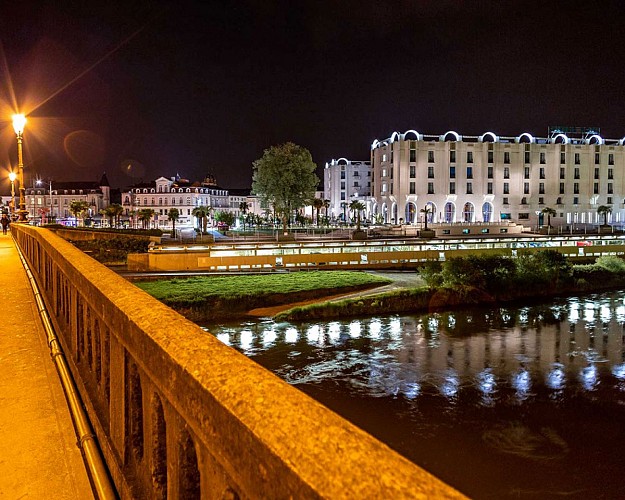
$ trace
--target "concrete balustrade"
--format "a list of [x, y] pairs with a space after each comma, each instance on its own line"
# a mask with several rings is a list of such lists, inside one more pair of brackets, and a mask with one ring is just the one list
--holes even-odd
[[122, 498], [464, 498], [458, 492], [389, 449], [380, 442], [289, 385], [129, 283], [48, 230], [16, 224], [11, 228], [38, 282], [116, 486]]

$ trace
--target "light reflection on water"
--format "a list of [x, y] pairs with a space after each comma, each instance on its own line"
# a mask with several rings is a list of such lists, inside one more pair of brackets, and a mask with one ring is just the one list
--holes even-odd
[[393, 448], [474, 498], [560, 498], [610, 498], [625, 497], [625, 488], [616, 480], [625, 464], [619, 445], [625, 438], [625, 404], [625, 291], [556, 301], [545, 305], [517, 308], [478, 309], [413, 316], [395, 316], [296, 324], [278, 323], [268, 320], [237, 325], [215, 325], [208, 328], [224, 343], [239, 350], [389, 444]]

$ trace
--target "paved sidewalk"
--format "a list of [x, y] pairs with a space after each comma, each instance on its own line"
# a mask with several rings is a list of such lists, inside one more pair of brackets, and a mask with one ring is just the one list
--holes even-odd
[[2, 308], [0, 312], [0, 498], [13, 499], [27, 498], [38, 499], [94, 499], [80, 452], [76, 444], [76, 437], [61, 385], [49, 352], [31, 289], [11, 236], [0, 234], [0, 289], [2, 296]]

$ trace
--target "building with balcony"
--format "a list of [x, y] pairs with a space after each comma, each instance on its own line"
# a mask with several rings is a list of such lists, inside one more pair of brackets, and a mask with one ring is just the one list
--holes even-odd
[[425, 214], [420, 211], [427, 207], [428, 223], [460, 223], [513, 221], [533, 228], [547, 223], [542, 211], [547, 207], [554, 209], [557, 215], [551, 217], [551, 225], [563, 227], [576, 227], [603, 223], [603, 216], [596, 210], [602, 206], [609, 206], [608, 223], [622, 225], [625, 220], [625, 139], [603, 139], [598, 128], [551, 127], [546, 137], [535, 137], [528, 133], [512, 136], [499, 136], [491, 132], [476, 136], [463, 136], [453, 130], [441, 135], [423, 134], [413, 130], [402, 133], [395, 132], [387, 139], [374, 141], [371, 147], [373, 213], [380, 215], [385, 222], [413, 224], [420, 222]]
[[331, 202], [328, 210], [330, 218], [340, 220], [349, 219], [349, 212], [347, 208], [352, 201], [357, 200], [361, 201], [368, 207], [366, 219], [370, 216], [373, 205], [370, 197], [371, 193], [371, 161], [353, 161], [342, 157], [337, 160], [332, 160], [324, 165], [324, 196]]

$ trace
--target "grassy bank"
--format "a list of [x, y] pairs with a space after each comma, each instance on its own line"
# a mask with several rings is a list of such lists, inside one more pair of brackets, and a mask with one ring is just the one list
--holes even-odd
[[450, 309], [470, 305], [483, 305], [524, 301], [560, 295], [584, 293], [625, 287], [625, 261], [615, 256], [600, 257], [594, 264], [572, 266], [561, 254], [551, 251], [544, 251], [514, 260], [496, 256], [472, 256], [448, 260], [444, 263], [434, 262], [427, 265], [422, 274], [429, 286], [338, 301], [316, 303], [284, 311], [274, 318], [279, 321], [325, 320], [336, 318], [399, 313], [410, 313]]
[[337, 271], [316, 271], [309, 272], [224, 276], [207, 276], [168, 280], [136, 282], [137, 286], [164, 303], [173, 308], [193, 321], [202, 322], [219, 318], [240, 316], [252, 309], [260, 307], [267, 307], [371, 288], [390, 283], [388, 279], [361, 272]]

